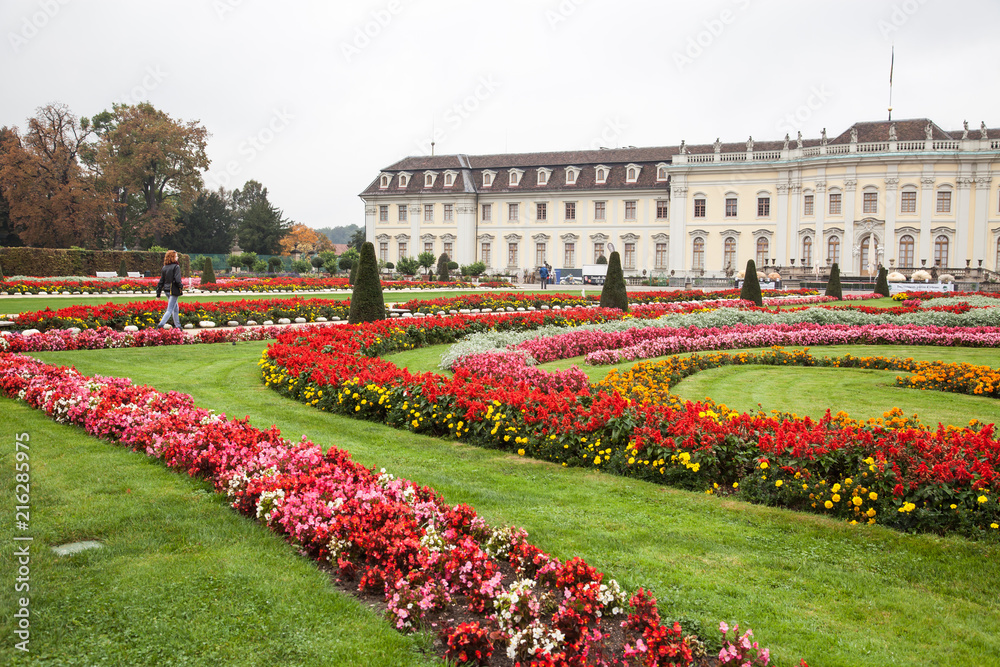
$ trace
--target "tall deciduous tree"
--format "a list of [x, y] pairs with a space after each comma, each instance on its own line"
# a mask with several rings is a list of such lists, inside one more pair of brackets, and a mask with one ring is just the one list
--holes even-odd
[[[22, 243], [14, 228], [13, 223], [10, 218], [10, 208], [7, 200], [3, 193], [2, 181], [0, 181], [0, 246], [20, 246]], [[3, 167], [2, 155], [5, 150], [6, 141], [16, 141], [16, 134], [7, 126], [0, 128], [0, 167]]]
[[237, 227], [237, 219], [230, 206], [229, 195], [221, 188], [217, 191], [202, 190], [190, 205], [181, 208], [178, 215], [178, 230], [164, 237], [164, 243], [169, 247], [185, 253], [201, 253], [224, 254], [229, 252], [232, 247]]
[[151, 237], [155, 245], [161, 245], [164, 236], [177, 230], [177, 212], [182, 206], [191, 204], [202, 187], [201, 172], [207, 169], [210, 162], [205, 151], [208, 133], [197, 121], [184, 122], [175, 120], [146, 102], [134, 105], [114, 105], [109, 117], [99, 114], [104, 121], [97, 157], [104, 175], [112, 186], [125, 192], [126, 202], [129, 192], [141, 198], [141, 210], [133, 223], [138, 237]]
[[243, 250], [255, 252], [259, 254], [278, 254], [281, 250], [280, 240], [288, 234], [291, 223], [283, 218], [282, 211], [270, 203], [267, 196], [267, 190], [259, 182], [252, 180], [244, 184], [244, 188], [233, 191], [233, 200], [238, 220], [238, 242]]
[[35, 117], [28, 119], [26, 131], [20, 135], [15, 131], [8, 131], [2, 138], [4, 148], [0, 152], [0, 188], [9, 206], [9, 216], [16, 232], [25, 243], [40, 247], [101, 246], [114, 222], [109, 218], [110, 200], [107, 194], [99, 188], [93, 173], [81, 161], [81, 152], [85, 152], [92, 135], [89, 119], [78, 120], [64, 104], [50, 104], [38, 109]]

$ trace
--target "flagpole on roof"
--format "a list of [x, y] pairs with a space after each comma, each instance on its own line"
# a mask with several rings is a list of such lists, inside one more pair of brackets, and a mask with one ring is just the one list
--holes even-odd
[[891, 121], [892, 105], [892, 83], [894, 63], [894, 43], [891, 47], [891, 60], [890, 65], [889, 88], [889, 97], [888, 116], [888, 120]]

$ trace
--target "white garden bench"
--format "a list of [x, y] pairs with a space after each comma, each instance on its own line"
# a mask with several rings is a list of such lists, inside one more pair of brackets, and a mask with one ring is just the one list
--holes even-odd
[[141, 278], [143, 277], [141, 272], [127, 272], [127, 277], [130, 278]]
[[97, 278], [117, 278], [118, 276], [117, 272], [109, 271], [99, 271], [95, 273]]

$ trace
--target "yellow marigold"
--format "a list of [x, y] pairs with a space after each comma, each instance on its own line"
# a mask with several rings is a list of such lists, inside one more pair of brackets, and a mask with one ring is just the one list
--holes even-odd
[[782, 480], [777, 480], [775, 483], [776, 488], [777, 487], [781, 487], [783, 485], [783, 481]]
[[878, 499], [878, 495], [877, 493], [873, 491], [868, 494], [870, 500], [874, 501]]
[[977, 498], [977, 501], [981, 504], [986, 503], [988, 500], [987, 496], [983, 495], [982, 495]]
[[766, 469], [770, 466], [769, 465], [767, 461], [762, 461], [760, 464], [760, 468], [762, 469]]
[[841, 498], [842, 497], [838, 494], [836, 493], [832, 496], [832, 500], [835, 502], [840, 502]]
[[824, 505], [826, 508], [827, 509], [831, 509], [833, 508], [833, 504], [830, 500], [826, 500], [828, 501], [825, 501]]

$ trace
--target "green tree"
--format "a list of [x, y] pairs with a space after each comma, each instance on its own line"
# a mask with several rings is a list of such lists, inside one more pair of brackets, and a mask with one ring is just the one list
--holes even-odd
[[762, 294], [756, 268], [755, 261], [751, 258], [747, 263], [743, 284], [741, 290], [740, 298], [751, 302], [760, 307], [763, 305], [762, 298]]
[[197, 121], [185, 122], [173, 119], [147, 102], [134, 105], [115, 104], [110, 112], [95, 116], [95, 125], [101, 125], [99, 145], [96, 152], [96, 161], [100, 164], [103, 177], [112, 188], [124, 194], [126, 203], [129, 192], [141, 198], [141, 210], [134, 225], [138, 237], [150, 237], [159, 245], [165, 236], [178, 229], [177, 210], [194, 200], [203, 183], [201, 173], [209, 167], [210, 161], [206, 153], [208, 131]]
[[374, 247], [371, 242], [365, 242], [361, 249], [361, 256], [353, 289], [348, 320], [350, 324], [355, 324], [385, 319], [385, 307], [381, 284], [378, 274], [377, 262]]
[[118, 272], [118, 276], [123, 278], [127, 277], [127, 266], [126, 261], [124, 257], [121, 258], [119, 267]]
[[886, 268], [880, 266], [874, 293], [888, 297], [890, 294], [889, 286], [887, 280], [888, 272]]
[[232, 197], [238, 221], [237, 232], [239, 242], [243, 248], [261, 254], [279, 254], [281, 250], [280, 242], [288, 233], [292, 223], [283, 217], [283, 213], [268, 200], [267, 190], [257, 181], [251, 180], [244, 184], [243, 188], [234, 191]]
[[267, 269], [269, 273], [274, 273], [278, 271], [282, 265], [282, 260], [280, 257], [272, 256], [267, 261]]
[[353, 233], [350, 240], [350, 244], [353, 249], [360, 251], [363, 245], [366, 241], [366, 232], [364, 228], [360, 228]]
[[216, 278], [212, 261], [210, 257], [205, 257], [203, 266], [203, 270], [201, 282], [203, 284], [216, 284]]
[[438, 279], [443, 282], [447, 282], [450, 278], [448, 264], [450, 260], [449, 256], [445, 253], [443, 253], [438, 257], [437, 268]]
[[[3, 182], [0, 182], [0, 246], [10, 247], [23, 245], [14, 228], [14, 225], [10, 218], [10, 206], [4, 194]], [[5, 126], [0, 128], [0, 167], [3, 163], [3, 154], [6, 150], [7, 142], [16, 142], [17, 138], [13, 130]]]
[[232, 247], [236, 234], [237, 222], [228, 193], [221, 188], [217, 191], [200, 190], [193, 201], [178, 211], [176, 231], [164, 236], [165, 243], [181, 252], [189, 253], [194, 252], [221, 254], [228, 252]]
[[620, 254], [614, 250], [608, 260], [608, 268], [601, 294], [600, 307], [615, 308], [626, 312], [629, 311], [627, 290], [621, 265]]
[[308, 273], [311, 267], [310, 263], [304, 260], [296, 260], [292, 262], [292, 270], [298, 273]]
[[398, 271], [403, 275], [408, 276], [415, 275], [419, 269], [419, 264], [416, 259], [409, 257], [402, 257], [397, 260], [396, 266]]
[[[352, 286], [356, 284], [357, 276], [360, 266], [360, 260], [352, 260], [352, 264], [349, 276], [349, 282]], [[377, 266], [376, 269], [377, 272]]]
[[429, 273], [432, 266], [434, 266], [435, 258], [432, 252], [424, 251], [418, 255], [417, 260], [421, 268], [425, 269], [425, 273]]
[[829, 279], [825, 293], [826, 296], [833, 296], [839, 300], [843, 300], [843, 295], [840, 277], [840, 272], [838, 263], [833, 263]]

